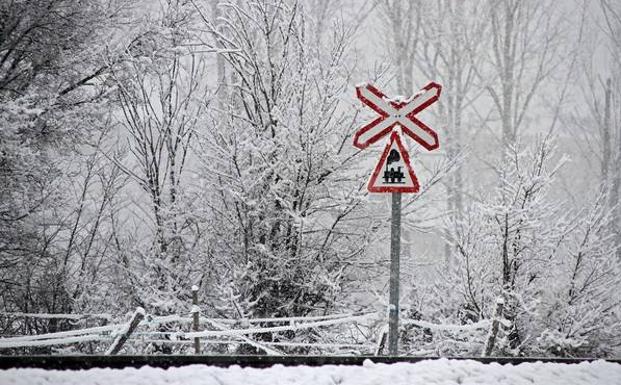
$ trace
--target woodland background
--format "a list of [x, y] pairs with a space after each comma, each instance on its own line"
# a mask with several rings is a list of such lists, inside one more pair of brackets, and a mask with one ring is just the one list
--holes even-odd
[[[189, 311], [191, 285], [199, 285], [202, 304], [209, 315], [230, 318], [305, 316], [372, 309], [384, 313], [387, 305], [389, 196], [367, 194], [366, 182], [382, 145], [361, 152], [352, 146], [353, 133], [374, 115], [354, 98], [355, 84], [371, 80], [390, 96], [412, 94], [431, 80], [443, 84], [441, 99], [420, 117], [440, 134], [440, 150], [429, 153], [409, 142], [422, 193], [404, 196], [402, 267], [402, 318], [463, 325], [491, 318], [497, 296], [504, 298], [506, 306], [498, 350], [503, 355], [615, 356], [621, 355], [621, 233], [619, 203], [621, 178], [621, 5], [614, 1], [490, 0], [473, 1], [201, 0], [6, 0], [0, 4], [0, 310], [2, 335], [52, 332], [72, 327], [66, 321], [11, 320], [7, 313], [105, 313], [123, 315], [140, 305], [153, 315]], [[440, 354], [472, 354], [481, 348], [465, 335], [443, 335], [409, 326], [402, 333], [404, 352], [430, 349]], [[321, 340], [322, 336], [299, 333], [282, 337]]]

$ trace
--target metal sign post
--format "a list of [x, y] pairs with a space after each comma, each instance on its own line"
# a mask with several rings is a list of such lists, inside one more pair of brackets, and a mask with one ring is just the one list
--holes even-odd
[[411, 166], [409, 155], [401, 142], [398, 127], [403, 135], [408, 136], [430, 151], [439, 148], [438, 136], [433, 130], [418, 119], [416, 115], [435, 102], [440, 97], [441, 85], [431, 82], [412, 97], [407, 99], [400, 98], [391, 100], [373, 85], [367, 83], [356, 86], [357, 97], [366, 105], [375, 111], [379, 116], [356, 132], [354, 139], [354, 146], [363, 149], [391, 133], [390, 138], [372, 174], [367, 186], [368, 192], [385, 193], [392, 193], [391, 201], [391, 221], [389, 311], [389, 355], [398, 355], [399, 325], [399, 285], [400, 263], [401, 211], [401, 193], [415, 193], [419, 191], [418, 180]]
[[401, 192], [392, 192], [391, 217], [391, 241], [390, 254], [391, 258], [390, 265], [389, 323], [389, 355], [398, 355], [399, 317], [399, 287], [400, 265], [401, 208]]

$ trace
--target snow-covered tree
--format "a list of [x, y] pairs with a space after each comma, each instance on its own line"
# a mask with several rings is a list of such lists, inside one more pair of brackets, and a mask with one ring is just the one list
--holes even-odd
[[[106, 92], [108, 88], [100, 79], [110, 68], [100, 60], [107, 44], [115, 36], [112, 26], [124, 17], [125, 3], [114, 0], [91, 1], [47, 0], [38, 2], [14, 1], [0, 3], [0, 203], [0, 269], [4, 308], [10, 310], [53, 312], [72, 312], [92, 275], [86, 272], [102, 257], [94, 243], [98, 239], [99, 219], [109, 201], [108, 188], [115, 178], [109, 173], [101, 173], [100, 155], [92, 156], [93, 149], [110, 128], [107, 121]], [[102, 196], [92, 199], [92, 188], [98, 181]], [[58, 321], [50, 321], [43, 329], [55, 329]], [[85, 223], [88, 210], [89, 222]]]
[[205, 24], [231, 73], [231, 81], [224, 85], [229, 96], [224, 114], [226, 120], [216, 121], [202, 136], [200, 152], [203, 160], [201, 196], [210, 218], [208, 231], [213, 243], [209, 251], [212, 271], [205, 273], [207, 281], [217, 275], [221, 303], [236, 317], [266, 315], [283, 316], [332, 311], [335, 304], [341, 297], [358, 258], [362, 256], [373, 222], [367, 218], [364, 209], [363, 180], [354, 166], [359, 155], [351, 150], [350, 139], [355, 127], [351, 107], [343, 105], [341, 94], [351, 92], [345, 54], [352, 31], [337, 19], [322, 20], [323, 25], [332, 22], [332, 34], [316, 34], [317, 22], [306, 16], [303, 2], [289, 1], [278, 2], [258, 1], [245, 4], [220, 1], [219, 26], [205, 15]]
[[[615, 349], [614, 341], [619, 332], [619, 299], [610, 294], [619, 290], [618, 270], [621, 265], [616, 257], [610, 213], [606, 208], [606, 195], [601, 191], [585, 209], [576, 211], [565, 201], [558, 201], [553, 193], [554, 180], [566, 160], [555, 155], [555, 147], [549, 139], [543, 139], [536, 148], [516, 145], [509, 150], [497, 171], [502, 176], [500, 188], [483, 194], [466, 209], [462, 220], [451, 222], [448, 232], [455, 251], [455, 265], [427, 290], [441, 295], [429, 296], [431, 303], [422, 303], [423, 315], [437, 322], [467, 324], [492, 318], [497, 296], [505, 299], [502, 326], [502, 337], [497, 344], [498, 352], [509, 355], [548, 354], [571, 355], [607, 355]], [[475, 335], [462, 341], [463, 345], [436, 335], [430, 346], [444, 346], [438, 352], [442, 354], [478, 354], [482, 348], [482, 335]]]
[[517, 145], [508, 149], [505, 163], [498, 165], [498, 174], [502, 176], [499, 188], [489, 192], [480, 192], [481, 196], [465, 209], [463, 218], [454, 221], [448, 230], [455, 254], [452, 274], [448, 274], [447, 290], [457, 290], [457, 296], [450, 295], [456, 302], [452, 303], [452, 319], [458, 323], [476, 322], [492, 316], [497, 296], [505, 297], [508, 341], [510, 349], [517, 349], [522, 341], [524, 332], [522, 317], [535, 299], [539, 283], [546, 280], [546, 262], [557, 246], [557, 240], [563, 237], [564, 226], [550, 226], [550, 222], [559, 221], [562, 225], [563, 211], [558, 203], [550, 199], [551, 181], [560, 166], [553, 157], [553, 145], [546, 138], [534, 150]]
[[594, 199], [584, 210], [580, 210], [573, 218], [572, 231], [568, 235], [560, 252], [553, 257], [552, 271], [547, 285], [542, 288], [543, 295], [536, 309], [537, 318], [530, 327], [537, 330], [530, 335], [537, 336], [527, 350], [539, 354], [577, 357], [594, 356], [614, 356], [619, 353], [621, 346], [618, 341], [621, 337], [621, 301], [616, 294], [621, 287], [621, 263], [616, 256], [615, 231], [612, 225], [613, 213], [608, 207], [606, 189], [593, 193]]

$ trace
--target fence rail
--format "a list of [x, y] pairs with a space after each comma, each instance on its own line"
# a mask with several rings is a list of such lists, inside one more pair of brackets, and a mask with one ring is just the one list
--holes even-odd
[[[127, 322], [94, 327], [51, 333], [0, 338], [0, 352], [5, 349], [58, 346], [97, 341], [109, 344], [111, 340], [116, 341], [107, 349], [116, 354], [126, 341], [130, 344], [140, 343], [155, 344], [189, 345], [194, 343], [196, 355], [201, 353], [200, 340], [197, 348], [197, 339], [201, 339], [207, 344], [248, 344], [268, 355], [281, 356], [286, 354], [278, 348], [314, 348], [321, 352], [328, 348], [332, 355], [338, 351], [345, 354], [375, 352], [376, 356], [381, 355], [382, 349], [374, 349], [375, 341], [362, 333], [357, 325], [381, 323], [382, 315], [375, 312], [333, 314], [329, 315], [302, 317], [221, 319], [205, 317], [195, 304], [194, 311], [187, 314], [177, 314], [162, 316], [145, 315], [140, 307], [133, 315], [140, 313], [140, 319]], [[348, 324], [353, 325], [364, 335], [365, 341], [356, 338], [351, 341], [319, 341], [315, 342], [293, 341], [260, 341], [252, 338], [257, 334], [277, 333], [342, 326]], [[413, 326], [434, 331], [456, 332], [460, 333], [487, 330], [490, 325], [489, 319], [467, 325], [438, 324], [417, 320], [402, 320], [402, 326]], [[66, 314], [35, 314], [39, 318], [74, 318]], [[176, 330], [156, 330], [166, 324], [176, 324]], [[75, 318], [81, 318], [85, 315], [75, 315]], [[27, 316], [25, 312], [18, 316]]]
[[52, 313], [35, 313], [13, 312], [0, 312], [0, 316], [4, 317], [17, 318], [28, 318], [51, 319], [81, 320], [88, 319], [101, 319], [109, 321], [113, 318], [111, 314], [104, 313], [84, 314], [74, 314]]

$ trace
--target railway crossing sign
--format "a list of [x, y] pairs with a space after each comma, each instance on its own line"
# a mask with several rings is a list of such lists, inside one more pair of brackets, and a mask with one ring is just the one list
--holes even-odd
[[415, 141], [429, 151], [437, 149], [439, 145], [438, 134], [415, 116], [439, 99], [442, 86], [434, 82], [430, 82], [418, 92], [408, 99], [399, 98], [389, 99], [376, 87], [367, 83], [356, 86], [357, 98], [380, 115], [356, 132], [354, 138], [354, 146], [362, 150], [391, 133], [390, 138], [372, 174], [367, 187], [369, 192], [392, 193], [391, 214], [389, 308], [388, 320], [389, 334], [389, 354], [394, 355], [398, 354], [399, 322], [399, 289], [401, 214], [401, 193], [415, 193], [419, 191], [419, 183], [410, 163], [409, 154], [401, 142], [400, 133], [394, 129], [401, 126], [401, 132]]
[[419, 191], [419, 184], [416, 176], [410, 164], [409, 154], [402, 144], [398, 133], [393, 131], [391, 135], [390, 140], [387, 144], [378, 163], [375, 168], [368, 183], [368, 191], [381, 193], [392, 192], [415, 193]]
[[366, 83], [356, 87], [357, 97], [366, 105], [379, 114], [377, 118], [367, 124], [357, 131], [354, 138], [354, 146], [358, 148], [363, 149], [374, 143], [392, 131], [397, 125], [401, 126], [403, 133], [411, 138], [430, 151], [439, 148], [438, 134], [415, 116], [439, 99], [442, 86], [434, 82], [430, 82], [413, 96], [405, 100], [390, 100], [378, 89], [374, 86]]

